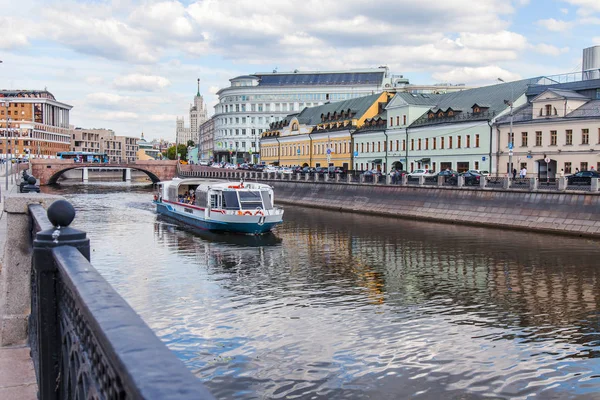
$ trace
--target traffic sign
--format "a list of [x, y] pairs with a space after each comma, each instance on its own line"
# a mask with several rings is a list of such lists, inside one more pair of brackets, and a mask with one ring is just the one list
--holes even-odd
[[326, 151], [327, 155], [330, 155], [332, 153], [331, 150], [332, 149], [327, 149], [327, 153]]
[[486, 157], [484, 156], [482, 156], [482, 161], [486, 161]]
[[547, 157], [543, 160], [548, 164], [549, 164], [551, 160], [549, 157]]
[[512, 156], [513, 155], [513, 151], [511, 150], [509, 150], [509, 156]]
[[508, 147], [509, 150], [512, 150], [513, 148], [513, 143], [511, 142], [509, 142]]
[[354, 153], [354, 157], [358, 157], [359, 154], [358, 151], [355, 151]]
[[297, 150], [297, 155], [300, 155], [301, 152], [299, 148]]

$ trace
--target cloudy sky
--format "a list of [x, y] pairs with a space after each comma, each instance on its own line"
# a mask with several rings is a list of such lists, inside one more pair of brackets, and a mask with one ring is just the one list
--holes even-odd
[[218, 88], [226, 87], [233, 76], [261, 71], [346, 69], [387, 65], [393, 73], [402, 74], [413, 83], [440, 83], [492, 84], [498, 76], [506, 80], [580, 71], [582, 49], [600, 43], [600, 0], [449, 0], [443, 1], [379, 0], [375, 2], [363, 0], [190, 0], [168, 1], [98, 0], [0, 0], [2, 35], [0, 42], [0, 87], [8, 89], [49, 89], [58, 100], [73, 105], [71, 120], [76, 126], [91, 128], [110, 128], [122, 135], [138, 136], [143, 131], [147, 137], [175, 139], [175, 116], [185, 116], [196, 90], [196, 79], [201, 78], [201, 90], [212, 114]]

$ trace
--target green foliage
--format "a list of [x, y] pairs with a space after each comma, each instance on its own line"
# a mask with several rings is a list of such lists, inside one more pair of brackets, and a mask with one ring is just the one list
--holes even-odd
[[193, 147], [195, 146], [195, 142], [192, 140], [188, 140], [187, 145], [187, 147]]
[[[187, 146], [183, 144], [181, 144], [177, 146], [178, 152], [181, 156], [181, 160], [187, 161]], [[177, 158], [177, 154], [175, 146], [170, 146], [167, 151], [167, 155], [166, 155], [169, 160], [176, 160]]]

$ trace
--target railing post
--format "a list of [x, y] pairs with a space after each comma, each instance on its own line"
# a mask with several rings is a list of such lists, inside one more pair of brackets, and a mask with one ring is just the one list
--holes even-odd
[[535, 177], [531, 177], [533, 178], [530, 178], [530, 190], [533, 191], [537, 191], [539, 187], [539, 178]]
[[359, 181], [361, 184], [365, 182], [365, 177], [362, 173], [359, 177]]
[[480, 187], [481, 189], [485, 189], [487, 184], [487, 177], [482, 175], [480, 178]]
[[386, 183], [387, 185], [391, 185], [392, 183], [392, 176], [393, 175], [390, 174], [386, 175]]
[[599, 186], [599, 179], [597, 178], [591, 178], [591, 182], [590, 191], [596, 193], [594, 192], [598, 192]]
[[336, 182], [340, 182], [341, 180], [341, 175], [340, 173], [336, 173], [335, 176], [335, 180]]
[[75, 216], [75, 211], [71, 204], [64, 200], [57, 200], [48, 209], [47, 214], [53, 228], [41, 231], [36, 234], [33, 244], [32, 273], [32, 292], [30, 326], [30, 342], [33, 360], [37, 370], [39, 393], [40, 400], [55, 399], [58, 393], [60, 379], [65, 379], [58, 376], [60, 360], [61, 344], [58, 313], [57, 268], [52, 252], [52, 248], [68, 245], [77, 248], [85, 258], [90, 259], [90, 244], [85, 232], [69, 227]]
[[423, 186], [425, 183], [425, 176], [422, 175], [418, 177], [418, 182], [419, 186]]
[[351, 183], [352, 181], [352, 174], [348, 173], [347, 172], [346, 179], [346, 183]]
[[511, 185], [511, 178], [507, 176], [503, 182], [503, 188], [506, 189], [510, 189]]
[[443, 186], [445, 182], [445, 178], [447, 177], [438, 175], [437, 180], [437, 186]]
[[401, 177], [401, 182], [402, 186], [407, 186], [408, 184], [408, 176], [407, 174], [403, 174]]
[[459, 188], [464, 187], [464, 176], [460, 175], [457, 178], [457, 187]]
[[329, 180], [329, 175], [330, 174], [326, 173], [324, 175], [324, 181], [326, 184]]
[[565, 177], [559, 177], [558, 180], [558, 190], [560, 191], [564, 191], [566, 190], [567, 182], [567, 178]]
[[315, 172], [313, 176], [313, 178], [314, 182], [318, 182], [319, 178], [319, 176], [317, 172]]

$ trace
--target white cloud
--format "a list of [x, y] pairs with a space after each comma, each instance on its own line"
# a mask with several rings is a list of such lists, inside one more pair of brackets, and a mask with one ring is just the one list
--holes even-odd
[[565, 15], [569, 13], [569, 9], [565, 8], [561, 8], [560, 10], [562, 14], [566, 14]]
[[135, 120], [137, 120], [140, 118], [138, 114], [133, 112], [117, 111], [111, 112], [101, 114], [97, 114], [96, 117], [102, 120], [109, 121]]
[[101, 77], [97, 76], [89, 76], [85, 78], [86, 83], [87, 83], [90, 85], [99, 85], [103, 83], [104, 81], [105, 80]]
[[93, 93], [86, 95], [86, 103], [93, 107], [102, 108], [115, 109], [119, 108], [129, 100], [125, 97], [117, 94], [111, 93], [100, 92], [96, 93]]
[[160, 76], [139, 74], [131, 74], [115, 78], [113, 82], [113, 86], [118, 89], [137, 91], [154, 91], [162, 89], [170, 85], [170, 81], [166, 78]]
[[562, 32], [570, 29], [574, 22], [553, 19], [555, 18], [551, 18], [537, 21], [537, 24], [545, 28], [550, 31], [557, 32]]
[[170, 121], [174, 123], [175, 119], [176, 121], [177, 116], [173, 114], [153, 114], [155, 115], [150, 115], [150, 120], [153, 121]]
[[218, 86], [210, 86], [208, 90], [210, 94], [216, 94], [221, 88]]
[[596, 45], [600, 45], [600, 36], [596, 37], [594, 37], [592, 38], [592, 42]]
[[559, 48], [553, 45], [546, 44], [542, 43], [541, 43], [539, 44], [538, 44], [533, 47], [535, 51], [541, 54], [549, 55], [554, 56], [558, 56], [562, 54], [566, 53], [570, 50], [569, 47], [565, 47]]
[[596, 0], [564, 0], [568, 3], [572, 5], [580, 7], [581, 8], [577, 11], [582, 10], [583, 13], [596, 12], [600, 12], [600, 3]]
[[520, 50], [526, 48], [527, 44], [527, 39], [522, 35], [512, 32], [504, 30], [502, 31], [491, 33], [473, 33], [465, 32], [460, 34], [460, 42], [465, 46], [475, 49], [496, 49], [509, 50], [513, 49]]
[[432, 74], [433, 78], [441, 82], [466, 83], [485, 84], [496, 83], [497, 78], [501, 78], [507, 82], [520, 79], [520, 75], [516, 74], [494, 65], [473, 68], [469, 67], [455, 68], [446, 72]]

